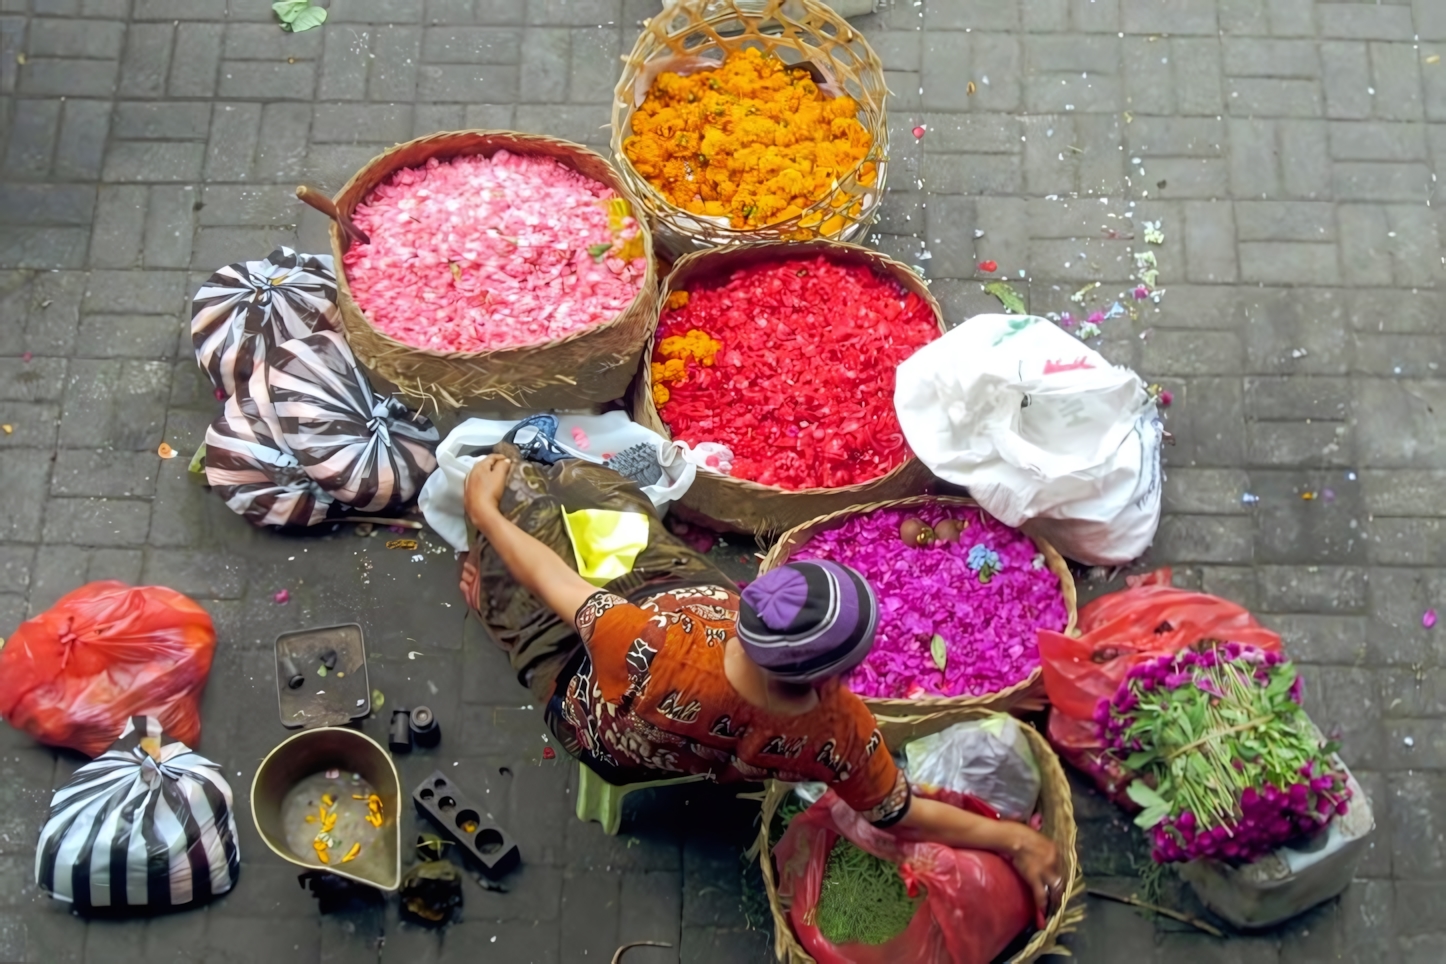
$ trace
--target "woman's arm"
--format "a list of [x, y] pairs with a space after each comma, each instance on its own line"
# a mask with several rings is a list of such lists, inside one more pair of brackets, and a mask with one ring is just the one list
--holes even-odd
[[1055, 845], [1047, 838], [1026, 826], [1015, 822], [989, 819], [940, 802], [915, 795], [904, 817], [889, 830], [905, 840], [934, 842], [957, 848], [991, 851], [1009, 860], [1032, 891], [1037, 905], [1043, 913], [1050, 913], [1063, 898], [1064, 886]]
[[547, 605], [567, 624], [573, 624], [579, 609], [598, 589], [584, 579], [550, 548], [515, 525], [500, 512], [499, 503], [511, 465], [510, 460], [498, 455], [492, 455], [474, 464], [465, 480], [464, 500], [468, 517], [479, 532], [495, 549], [513, 578]]

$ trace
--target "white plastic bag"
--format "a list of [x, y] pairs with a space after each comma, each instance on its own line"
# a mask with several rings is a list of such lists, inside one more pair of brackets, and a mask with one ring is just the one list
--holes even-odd
[[[638, 445], [655, 445], [663, 475], [659, 482], [641, 487], [659, 512], [686, 493], [696, 476], [697, 466], [689, 460], [687, 446], [675, 443], [630, 420], [624, 412], [616, 411], [596, 416], [559, 414], [555, 442], [569, 454], [601, 465], [610, 457]], [[498, 443], [520, 420], [490, 420], [473, 418], [460, 423], [439, 445], [436, 452], [438, 467], [425, 484], [417, 502], [430, 526], [459, 552], [468, 549], [463, 496], [466, 475], [478, 457], [466, 453]], [[519, 443], [532, 439], [535, 430], [526, 427], [516, 436]]]
[[898, 367], [894, 402], [902, 429], [914, 453], [940, 478], [964, 486], [986, 511], [1010, 526], [1021, 526], [1049, 540], [1063, 555], [1089, 564], [1114, 565], [1134, 560], [1150, 545], [1159, 522], [1161, 502], [1159, 451], [1164, 427], [1141, 378], [1129, 369], [1113, 366], [1101, 355], [1041, 317], [1011, 315], [979, 315], [925, 346]]
[[1041, 788], [1041, 775], [1035, 756], [1017, 722], [1006, 714], [994, 714], [983, 719], [959, 723], [933, 734], [909, 742], [904, 748], [907, 759], [907, 774], [911, 784], [921, 788], [935, 787], [976, 797], [988, 804], [1004, 819], [1025, 822], [1034, 812]]

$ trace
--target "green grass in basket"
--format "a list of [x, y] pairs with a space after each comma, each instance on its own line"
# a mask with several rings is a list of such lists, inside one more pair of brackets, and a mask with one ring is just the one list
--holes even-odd
[[823, 936], [834, 945], [856, 944], [877, 945], [885, 943], [905, 931], [924, 897], [910, 898], [895, 866], [862, 850], [840, 836], [830, 853], [816, 911], [817, 923]]

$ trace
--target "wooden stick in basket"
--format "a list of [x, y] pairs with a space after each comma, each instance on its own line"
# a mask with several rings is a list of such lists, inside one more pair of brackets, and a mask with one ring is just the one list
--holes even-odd
[[295, 194], [300, 200], [329, 217], [338, 224], [349, 246], [354, 243], [370, 244], [370, 237], [352, 222], [350, 218], [342, 214], [331, 199], [319, 191], [303, 185], [295, 188]]

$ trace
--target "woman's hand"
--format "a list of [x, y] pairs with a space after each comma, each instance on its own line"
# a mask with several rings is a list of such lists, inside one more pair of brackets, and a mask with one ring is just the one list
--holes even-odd
[[465, 479], [464, 492], [464, 503], [468, 517], [479, 530], [484, 529], [487, 521], [499, 511], [499, 505], [511, 467], [510, 459], [498, 454], [492, 454], [475, 463]]
[[914, 796], [905, 817], [891, 829], [901, 839], [941, 843], [950, 847], [991, 851], [1009, 860], [1033, 894], [1038, 910], [1038, 926], [1043, 927], [1045, 918], [1062, 903], [1067, 885], [1062, 876], [1057, 849], [1048, 838], [1024, 825], [1008, 821], [990, 819], [922, 796]]
[[1038, 909], [1043, 917], [1049, 916], [1060, 906], [1065, 895], [1066, 885], [1062, 877], [1057, 848], [1053, 842], [1041, 834], [1023, 825], [1015, 824], [1019, 832], [1008, 855], [1019, 875], [1031, 889]]

